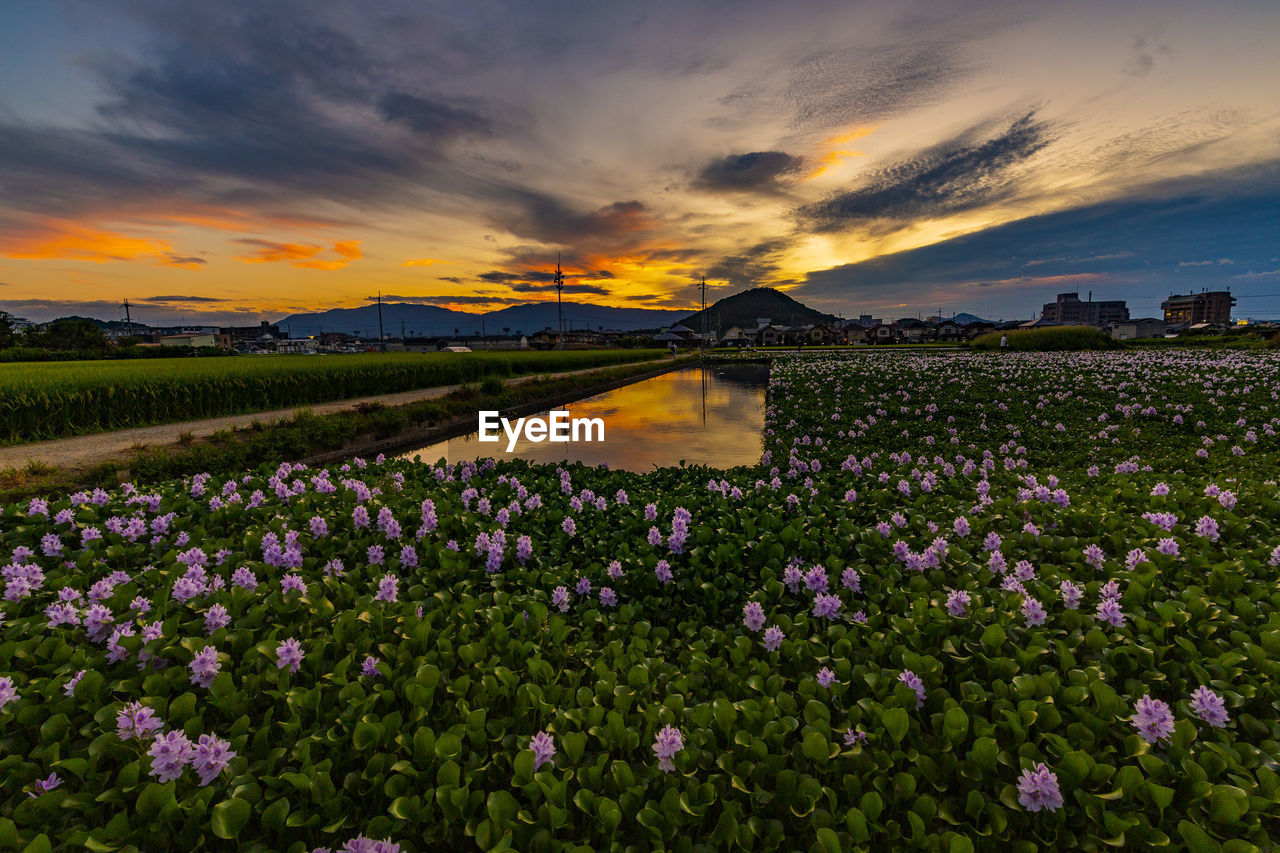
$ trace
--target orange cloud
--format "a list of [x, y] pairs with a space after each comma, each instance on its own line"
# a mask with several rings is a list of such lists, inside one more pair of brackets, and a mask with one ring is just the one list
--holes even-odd
[[278, 242], [251, 238], [242, 238], [235, 241], [242, 244], [257, 247], [252, 253], [236, 258], [244, 263], [267, 263], [286, 262], [296, 267], [325, 270], [335, 270], [343, 268], [352, 261], [364, 257], [358, 240], [334, 242], [331, 250], [341, 257], [334, 259], [319, 258], [320, 253], [326, 251], [322, 245]]
[[357, 240], [335, 242], [333, 246], [333, 251], [346, 258], [354, 260], [364, 257], [360, 248], [361, 241]]
[[403, 266], [407, 267], [420, 266], [429, 266], [444, 262], [439, 259], [429, 258], [422, 258], [418, 259], [409, 259], [403, 262]]
[[134, 261], [140, 259], [159, 259], [162, 264], [172, 255], [171, 247], [166, 241], [135, 237], [65, 221], [49, 219], [27, 230], [0, 236], [0, 254], [8, 258], [30, 260], [62, 259], [105, 263], [115, 261]]
[[856, 128], [848, 132], [830, 137], [820, 143], [820, 153], [811, 159], [817, 166], [802, 179], [809, 180], [818, 177], [838, 167], [846, 160], [852, 157], [865, 156], [865, 152], [846, 148], [847, 144], [857, 139], [865, 137], [873, 133], [877, 127]]

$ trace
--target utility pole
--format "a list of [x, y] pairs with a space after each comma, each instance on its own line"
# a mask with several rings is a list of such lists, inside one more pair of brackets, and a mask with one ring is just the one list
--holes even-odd
[[557, 349], [564, 349], [564, 333], [562, 309], [561, 296], [564, 284], [560, 261], [560, 254], [558, 251], [557, 256], [557, 266], [553, 281], [554, 286], [557, 291], [558, 328], [557, 343]]
[[377, 297], [379, 324], [379, 348], [381, 352], [385, 353], [386, 351], [385, 336], [383, 326], [382, 301], [380, 292], [379, 290]]
[[133, 331], [130, 313], [130, 306], [126, 297], [123, 302], [122, 307], [125, 313], [126, 317], [127, 333], [129, 337], [133, 337]]
[[701, 348], [705, 351], [707, 340], [707, 333], [708, 319], [706, 309], [706, 282], [704, 276], [698, 286], [701, 293], [701, 308], [700, 312], [701, 320], [701, 335], [700, 340]]

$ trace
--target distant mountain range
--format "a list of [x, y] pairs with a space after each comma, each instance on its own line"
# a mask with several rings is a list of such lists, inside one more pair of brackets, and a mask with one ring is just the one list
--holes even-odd
[[[756, 329], [758, 319], [768, 318], [772, 323], [782, 325], [810, 325], [835, 322], [837, 317], [808, 307], [782, 292], [771, 288], [762, 287], [748, 290], [723, 298], [707, 308], [708, 330], [722, 334], [729, 328], [735, 326], [748, 329]], [[684, 317], [680, 323], [697, 332], [701, 332], [702, 311]]]
[[[431, 336], [459, 335], [519, 333], [529, 335], [548, 327], [557, 328], [557, 307], [555, 302], [528, 303], [485, 313], [467, 313], [436, 306], [400, 302], [382, 304], [382, 328], [386, 335]], [[618, 308], [566, 302], [562, 306], [565, 329], [614, 329], [624, 331], [665, 328], [679, 319], [685, 312], [634, 308]], [[295, 338], [327, 332], [338, 332], [376, 338], [380, 332], [377, 304], [353, 308], [337, 308], [321, 312], [293, 314], [277, 321], [279, 328]]]

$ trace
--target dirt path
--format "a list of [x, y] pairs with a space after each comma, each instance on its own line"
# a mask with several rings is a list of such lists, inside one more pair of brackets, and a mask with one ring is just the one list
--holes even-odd
[[[70, 437], [22, 445], [0, 447], [0, 469], [23, 467], [33, 461], [62, 468], [82, 468], [129, 457], [137, 446], [171, 445], [179, 442], [185, 433], [198, 438], [209, 436], [223, 429], [248, 427], [257, 421], [266, 424], [290, 419], [299, 413], [309, 411], [319, 416], [349, 411], [370, 403], [397, 406], [440, 397], [460, 389], [460, 385], [454, 384], [396, 393], [300, 406], [283, 409]], [[554, 373], [549, 375], [566, 376], [591, 373], [615, 366]], [[537, 374], [505, 380], [508, 385], [520, 384], [539, 378]]]

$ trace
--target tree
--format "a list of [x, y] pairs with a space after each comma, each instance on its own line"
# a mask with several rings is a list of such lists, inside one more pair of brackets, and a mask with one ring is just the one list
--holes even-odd
[[107, 348], [108, 340], [104, 332], [91, 321], [64, 319], [55, 321], [43, 330], [29, 332], [25, 341], [28, 345], [50, 350], [65, 350], [85, 352], [100, 352]]
[[5, 311], [0, 311], [0, 348], [7, 348], [15, 345], [17, 336], [14, 327], [12, 315]]

